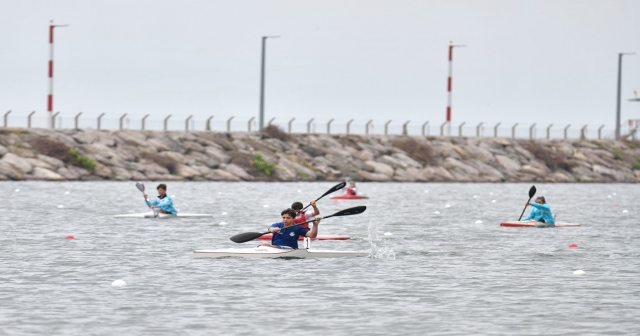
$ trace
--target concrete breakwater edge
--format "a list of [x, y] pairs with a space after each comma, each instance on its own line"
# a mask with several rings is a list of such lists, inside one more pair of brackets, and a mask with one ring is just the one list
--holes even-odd
[[120, 130], [67, 130], [0, 128], [0, 180], [49, 180], [54, 181], [109, 180], [176, 181], [181, 180], [204, 181], [341, 181], [348, 177], [356, 181], [439, 182], [615, 182], [640, 183], [640, 143], [608, 140], [558, 140], [494, 138], [429, 137], [392, 135], [366, 135], [288, 134], [273, 125], [261, 132], [157, 131]]

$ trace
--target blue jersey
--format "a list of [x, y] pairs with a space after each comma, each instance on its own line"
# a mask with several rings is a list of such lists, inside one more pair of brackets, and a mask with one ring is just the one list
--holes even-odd
[[523, 220], [534, 219], [540, 222], [540, 219], [544, 219], [545, 223], [554, 224], [555, 220], [551, 212], [549, 205], [547, 204], [531, 203], [532, 208], [528, 216], [522, 219]]
[[152, 201], [150, 203], [149, 201], [145, 199], [146, 204], [150, 207], [154, 205], [170, 214], [177, 214], [177, 210], [173, 207], [173, 202], [171, 197], [167, 194], [166, 193], [164, 197], [158, 196]]
[[277, 227], [281, 229], [281, 231], [277, 233], [273, 233], [271, 243], [273, 245], [282, 246], [286, 246], [290, 247], [294, 249], [298, 249], [298, 236], [305, 236], [310, 230], [299, 225], [292, 226], [284, 228], [284, 222], [279, 222], [271, 225], [271, 227]]

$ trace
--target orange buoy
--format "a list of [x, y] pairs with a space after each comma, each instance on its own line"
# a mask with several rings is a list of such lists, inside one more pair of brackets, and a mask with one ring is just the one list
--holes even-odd
[[570, 243], [568, 247], [570, 248], [574, 248], [578, 247], [578, 245], [574, 243]]
[[72, 235], [68, 235], [64, 238], [69, 239], [74, 239], [76, 238]]

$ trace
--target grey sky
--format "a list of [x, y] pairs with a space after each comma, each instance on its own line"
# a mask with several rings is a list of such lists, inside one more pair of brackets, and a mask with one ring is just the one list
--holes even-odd
[[200, 123], [213, 114], [219, 124], [233, 115], [240, 124], [259, 114], [261, 36], [280, 35], [267, 41], [266, 121], [274, 117], [282, 124], [294, 117], [302, 124], [314, 117], [319, 131], [333, 117], [337, 129], [353, 118], [357, 126], [373, 118], [375, 133], [381, 133], [383, 123], [391, 119], [395, 128], [409, 119], [414, 129], [429, 119], [432, 133], [445, 120], [448, 41], [467, 46], [454, 49], [453, 76], [453, 127], [464, 121], [471, 126], [483, 121], [490, 127], [498, 122], [510, 125], [518, 121], [524, 128], [535, 122], [542, 128], [550, 123], [614, 127], [618, 52], [637, 52], [623, 58], [622, 119], [640, 119], [640, 102], [629, 102], [634, 89], [640, 90], [640, 1], [595, 0], [565, 1], [326, 1], [183, 1], [171, 0], [139, 1], [0, 1], [0, 111], [13, 110], [12, 118], [22, 118], [35, 109], [42, 118], [46, 110], [49, 20], [71, 26], [55, 30], [54, 110], [70, 118], [81, 110], [86, 118], [105, 112], [114, 120], [124, 112], [137, 120], [148, 112], [157, 121], [171, 113], [173, 122], [180, 123], [190, 114]]

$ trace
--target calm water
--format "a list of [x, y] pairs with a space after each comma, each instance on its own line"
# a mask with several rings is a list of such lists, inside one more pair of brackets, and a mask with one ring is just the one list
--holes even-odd
[[[637, 335], [640, 331], [640, 201], [640, 186], [627, 184], [537, 184], [538, 195], [544, 195], [561, 221], [582, 223], [580, 228], [500, 228], [499, 221], [519, 219], [531, 184], [360, 183], [358, 189], [372, 197], [368, 200], [332, 201], [328, 196], [317, 202], [325, 215], [356, 205], [369, 206], [362, 215], [325, 219], [319, 233], [351, 235], [352, 240], [313, 242], [313, 248], [372, 251], [369, 258], [321, 259], [194, 259], [192, 250], [256, 246], [257, 242], [236, 244], [227, 239], [237, 233], [262, 230], [279, 219], [280, 211], [294, 201], [307, 202], [318, 197], [336, 183], [237, 183], [193, 182], [169, 183], [168, 188], [181, 212], [214, 214], [212, 219], [114, 219], [115, 214], [146, 212], [146, 207], [133, 182], [0, 182], [0, 196], [3, 205], [0, 244], [0, 334], [5, 335], [350, 335], [570, 335]], [[111, 287], [113, 280], [126, 280], [126, 287]], [[156, 183], [147, 182], [146, 187], [154, 197]], [[574, 270], [585, 270], [585, 276], [573, 275]], [[580, 247], [567, 248], [573, 242]]]

